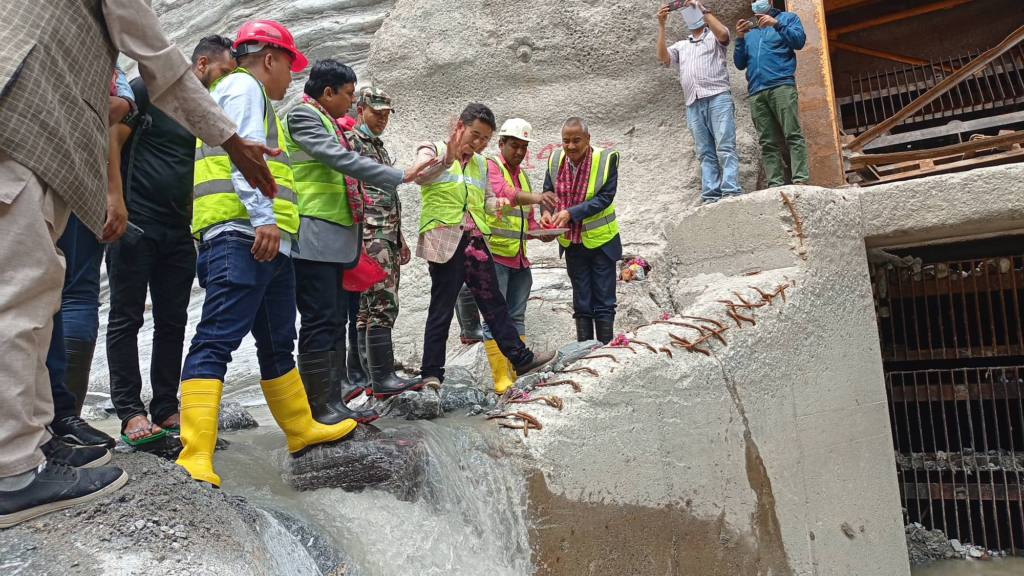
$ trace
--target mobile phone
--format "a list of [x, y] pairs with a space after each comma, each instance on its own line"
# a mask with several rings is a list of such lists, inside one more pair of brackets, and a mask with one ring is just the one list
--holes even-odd
[[686, 4], [686, 0], [673, 0], [668, 3], [668, 7], [669, 11], [676, 11], [682, 8]]
[[142, 237], [144, 233], [143, 229], [129, 221], [127, 225], [124, 233], [119, 240], [128, 246], [135, 246]]

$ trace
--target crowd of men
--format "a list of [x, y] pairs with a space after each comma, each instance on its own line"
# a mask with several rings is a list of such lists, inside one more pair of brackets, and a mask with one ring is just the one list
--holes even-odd
[[[114, 440], [81, 418], [98, 331], [100, 264], [105, 255], [111, 294], [106, 342], [111, 395], [124, 443], [140, 448], [174, 434], [183, 445], [177, 460], [195, 480], [219, 486], [213, 463], [221, 396], [230, 357], [250, 332], [255, 339], [263, 394], [294, 455], [314, 445], [343, 440], [379, 414], [347, 405], [363, 393], [379, 399], [442, 384], [451, 318], [459, 308], [464, 340], [483, 339], [497, 394], [505, 393], [518, 376], [549, 367], [556, 354], [527, 347], [525, 313], [532, 284], [528, 240], [557, 241], [572, 284], [577, 340], [609, 342], [614, 336], [616, 265], [623, 255], [614, 206], [618, 177], [619, 153], [592, 146], [586, 120], [570, 117], [561, 128], [562, 145], [551, 155], [539, 193], [521, 167], [532, 139], [532, 124], [518, 117], [499, 125], [487, 105], [469, 103], [448, 135], [418, 144], [413, 165], [397, 169], [382, 138], [393, 110], [390, 95], [371, 85], [356, 93], [357, 75], [345, 64], [327, 58], [312, 64], [301, 102], [280, 118], [272, 103], [283, 99], [295, 73], [310, 65], [286, 27], [269, 20], [247, 21], [232, 39], [214, 35], [201, 39], [188, 62], [167, 40], [146, 0], [104, 0], [101, 11], [43, 5], [1, 6], [0, 61], [17, 64], [0, 69], [0, 238], [6, 245], [0, 256], [0, 319], [8, 329], [0, 339], [5, 360], [0, 397], [0, 529], [113, 492], [128, 481], [124, 471], [107, 465]], [[680, 67], [690, 125], [702, 164], [705, 201], [739, 193], [733, 108], [723, 56], [730, 34], [707, 9], [687, 40], [665, 47], [663, 5], [657, 56]], [[795, 92], [780, 68], [775, 52], [803, 41], [798, 19], [753, 1], [760, 25], [739, 22], [735, 63], [748, 69], [755, 122], [795, 122]], [[411, 261], [411, 249], [401, 230], [400, 183], [417, 183], [422, 201], [415, 254], [428, 262], [431, 288], [419, 376], [405, 379], [395, 372], [392, 330], [399, 312], [399, 269]], [[151, 402], [143, 403], [138, 338], [149, 294], [152, 306]], [[188, 306], [195, 278], [206, 291], [202, 314], [187, 353], [182, 359]], [[375, 283], [360, 292], [345, 290], [372, 261], [381, 268]], [[119, 51], [139, 61], [140, 77], [129, 82], [113, 64]], [[796, 182], [806, 181], [806, 152], [801, 173], [795, 139], [787, 130]], [[69, 91], [51, 92], [44, 84], [56, 74], [70, 79]], [[479, 337], [470, 333], [469, 308], [480, 309]], [[67, 37], [82, 38], [72, 55], [58, 49]], [[497, 130], [498, 155], [482, 156]], [[45, 112], [61, 121], [25, 122]], [[782, 167], [768, 169], [771, 184], [782, 177]], [[767, 165], [771, 160], [766, 135], [762, 136]]]

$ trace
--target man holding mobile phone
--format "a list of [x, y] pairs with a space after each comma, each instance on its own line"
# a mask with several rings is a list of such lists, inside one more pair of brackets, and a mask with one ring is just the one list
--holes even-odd
[[702, 180], [701, 199], [707, 203], [716, 202], [724, 196], [743, 194], [739, 181], [739, 163], [736, 151], [735, 106], [731, 93], [729, 75], [726, 65], [730, 35], [728, 29], [698, 0], [686, 0], [682, 6], [682, 14], [691, 32], [688, 37], [670, 46], [666, 45], [665, 23], [673, 5], [663, 4], [658, 11], [659, 29], [657, 44], [657, 56], [663, 64], [678, 66], [681, 84], [685, 95], [687, 123], [694, 140], [696, 153], [701, 164]]
[[775, 122], [780, 125], [790, 152], [792, 183], [799, 185], [805, 185], [809, 179], [808, 155], [798, 116], [798, 98], [795, 86], [796, 50], [802, 49], [807, 39], [799, 17], [795, 14], [774, 8], [768, 0], [752, 0], [751, 5], [757, 24], [748, 18], [738, 21], [736, 28], [738, 38], [734, 52], [734, 63], [739, 70], [746, 70], [752, 117], [762, 150], [762, 159], [769, 188], [785, 185], [785, 167], [776, 138]]

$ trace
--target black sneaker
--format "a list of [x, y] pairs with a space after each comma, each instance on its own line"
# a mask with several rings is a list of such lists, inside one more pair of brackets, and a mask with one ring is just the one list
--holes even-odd
[[54, 437], [40, 448], [48, 460], [63, 460], [76, 468], [90, 468], [103, 465], [111, 460], [111, 455], [107, 448], [87, 446], [72, 446], [55, 437]]
[[76, 469], [64, 461], [48, 459], [38, 470], [35, 479], [25, 488], [11, 492], [0, 492], [0, 529], [10, 527], [30, 519], [55, 511], [67, 508], [99, 498], [120, 489], [128, 480], [128, 474], [119, 468], [113, 467], [100, 467], [81, 469]]
[[52, 434], [71, 444], [81, 446], [98, 446], [108, 448], [114, 448], [115, 440], [108, 435], [96, 429], [77, 416], [73, 415], [52, 422], [49, 428]]

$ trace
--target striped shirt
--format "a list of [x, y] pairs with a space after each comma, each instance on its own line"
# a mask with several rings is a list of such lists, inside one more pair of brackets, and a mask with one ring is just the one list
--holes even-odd
[[723, 43], [716, 38], [709, 28], [706, 28], [700, 39], [695, 39], [692, 35], [668, 48], [670, 63], [679, 67], [680, 81], [686, 97], [686, 105], [690, 107], [698, 98], [704, 98], [730, 91], [730, 80], [726, 65], [728, 41]]

